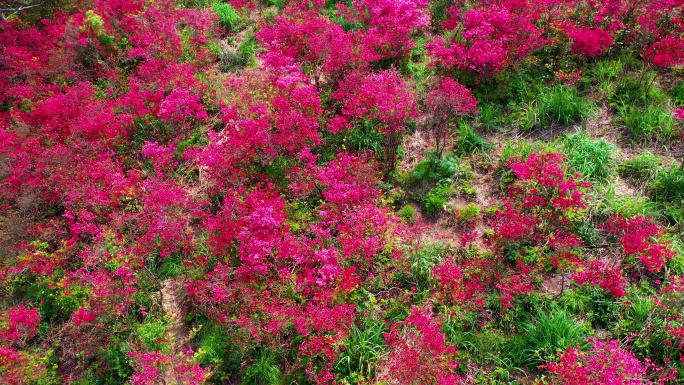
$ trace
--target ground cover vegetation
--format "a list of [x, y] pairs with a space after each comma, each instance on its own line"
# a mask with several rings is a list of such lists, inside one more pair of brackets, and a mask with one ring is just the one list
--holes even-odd
[[681, 384], [684, 374], [684, 0], [344, 0], [17, 0], [0, 2], [0, 382], [8, 384], [436, 384]]

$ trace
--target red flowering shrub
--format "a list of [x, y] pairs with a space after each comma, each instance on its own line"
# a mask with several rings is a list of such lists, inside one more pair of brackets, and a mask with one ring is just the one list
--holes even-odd
[[601, 55], [613, 45], [613, 37], [609, 32], [599, 28], [594, 28], [573, 26], [566, 29], [568, 36], [573, 42], [571, 49], [571, 52], [577, 55], [581, 55], [592, 58]]
[[443, 78], [434, 89], [427, 94], [425, 113], [427, 121], [426, 126], [427, 130], [434, 136], [436, 143], [436, 153], [440, 156], [450, 136], [451, 126], [456, 119], [465, 115], [477, 113], [477, 101], [467, 88], [451, 78]]
[[384, 335], [387, 346], [391, 350], [389, 354], [382, 358], [378, 370], [378, 379], [388, 384], [399, 384], [416, 385], [420, 384], [453, 385], [462, 383], [462, 379], [453, 373], [458, 364], [455, 360], [457, 353], [456, 349], [446, 344], [444, 335], [440, 331], [441, 325], [428, 310], [414, 309], [404, 322], [393, 324], [391, 330]]
[[644, 384], [647, 380], [647, 373], [648, 363], [644, 364], [630, 352], [619, 346], [619, 342], [615, 340], [607, 341], [594, 340], [589, 351], [583, 351], [572, 347], [559, 354], [560, 361], [544, 365], [545, 369], [554, 374], [552, 378], [553, 383], [569, 385], [581, 385], [618, 384], [631, 385]]
[[483, 76], [488, 76], [509, 67], [515, 67], [535, 50], [545, 43], [541, 36], [542, 32], [536, 25], [538, 14], [532, 10], [527, 2], [494, 1], [463, 9], [461, 5], [453, 5], [448, 11], [449, 17], [441, 27], [445, 30], [456, 32], [456, 37], [446, 40], [438, 35], [426, 47], [436, 63], [444, 67], [472, 71]]

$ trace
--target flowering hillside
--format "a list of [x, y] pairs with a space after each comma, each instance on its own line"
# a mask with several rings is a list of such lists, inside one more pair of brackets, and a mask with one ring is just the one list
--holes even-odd
[[679, 384], [684, 382], [684, 1], [680, 0], [254, 0], [0, 0], [0, 384], [348, 384], [386, 385], [525, 384]]

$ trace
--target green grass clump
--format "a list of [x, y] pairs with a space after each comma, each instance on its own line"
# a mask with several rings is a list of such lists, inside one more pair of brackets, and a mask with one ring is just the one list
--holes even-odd
[[564, 138], [562, 144], [569, 163], [573, 171], [580, 173], [584, 179], [596, 182], [605, 182], [611, 177], [612, 171], [615, 167], [615, 163], [611, 156], [615, 149], [613, 145], [603, 140], [594, 140], [590, 138], [586, 132], [581, 131]]
[[619, 165], [618, 170], [619, 175], [623, 177], [642, 182], [654, 179], [662, 167], [662, 163], [659, 157], [647, 151], [645, 151], [637, 157], [628, 160]]
[[594, 199], [598, 202], [596, 210], [600, 216], [619, 215], [626, 217], [632, 217], [637, 215], [641, 215], [651, 217], [655, 217], [660, 215], [657, 205], [644, 196], [639, 196], [621, 195], [616, 193], [614, 183], [609, 183], [606, 187], [599, 190], [593, 190]]
[[651, 105], [643, 108], [633, 105], [625, 105], [618, 108], [618, 120], [625, 126], [629, 132], [633, 141], [640, 141], [652, 139], [663, 141], [673, 138], [677, 131], [674, 119], [672, 113], [666, 108], [660, 105]]
[[535, 99], [524, 104], [522, 108], [520, 119], [518, 123], [521, 129], [527, 130], [547, 127], [552, 124], [558, 124], [567, 125], [579, 122], [589, 116], [592, 107], [590, 102], [586, 99], [580, 96], [576, 88], [570, 87], [566, 85], [557, 85], [549, 87], [542, 87]]
[[373, 378], [375, 370], [374, 365], [385, 351], [384, 337], [383, 334], [386, 330], [385, 322], [368, 319], [359, 327], [353, 324], [349, 335], [343, 344], [344, 348], [340, 354], [339, 360], [335, 366], [336, 372], [340, 375], [340, 379], [346, 380], [350, 383], [355, 383], [366, 378]]
[[253, 385], [280, 384], [282, 379], [282, 374], [279, 367], [276, 354], [267, 349], [259, 349], [255, 358], [251, 365], [247, 367], [244, 373], [241, 384], [244, 385]]
[[432, 151], [428, 153], [428, 159], [421, 161], [410, 173], [410, 178], [411, 182], [415, 183], [428, 180], [429, 181], [438, 181], [451, 178], [459, 169], [461, 161], [460, 159], [452, 155], [448, 154], [442, 157], [437, 157], [436, 153]]
[[213, 3], [212, 8], [213, 12], [218, 16], [218, 23], [228, 31], [231, 32], [235, 32], [239, 30], [244, 24], [243, 20], [234, 8], [230, 4], [217, 1]]
[[472, 127], [466, 123], [462, 123], [459, 127], [458, 133], [459, 135], [456, 152], [463, 155], [487, 151], [493, 148], [493, 145], [489, 143], [476, 133]]
[[557, 356], [557, 351], [565, 351], [568, 347], [585, 344], [584, 340], [588, 335], [586, 327], [575, 320], [573, 316], [564, 309], [556, 309], [546, 313], [541, 313], [531, 322], [524, 324], [522, 328], [523, 332], [517, 335], [513, 342], [518, 346], [511, 354], [520, 365], [530, 368], [536, 368], [540, 365], [555, 360]]
[[673, 165], [672, 167], [660, 173], [651, 185], [651, 198], [662, 208], [664, 216], [673, 223], [678, 223], [684, 220], [684, 167]]

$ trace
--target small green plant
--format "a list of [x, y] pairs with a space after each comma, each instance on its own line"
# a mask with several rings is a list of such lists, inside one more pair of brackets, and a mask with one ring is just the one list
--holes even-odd
[[477, 152], [482, 152], [490, 150], [493, 146], [476, 133], [470, 125], [464, 122], [459, 125], [458, 134], [459, 134], [456, 152], [463, 155], [470, 154]]
[[549, 87], [542, 86], [536, 98], [523, 104], [521, 110], [521, 115], [518, 124], [521, 129], [528, 130], [542, 128], [546, 127], [552, 124], [558, 124], [567, 125], [579, 122], [589, 116], [591, 109], [591, 103], [586, 99], [580, 96], [575, 88], [560, 84]]
[[236, 32], [244, 23], [242, 19], [235, 9], [229, 4], [219, 1], [215, 1], [212, 6], [212, 10], [218, 17], [218, 23], [228, 31], [231, 32]]
[[500, 169], [502, 169], [504, 164], [510, 161], [514, 157], [520, 157], [524, 162], [531, 153], [538, 151], [540, 146], [536, 143], [533, 143], [525, 140], [513, 141], [508, 140], [502, 150], [499, 165]]
[[464, 225], [469, 223], [476, 219], [480, 214], [480, 209], [475, 203], [471, 203], [457, 210], [457, 219], [460, 225]]
[[433, 266], [442, 261], [443, 256], [447, 253], [448, 249], [447, 245], [440, 243], [428, 243], [417, 249], [413, 250], [408, 253], [408, 259], [410, 266], [410, 271], [414, 281], [413, 282], [419, 291], [424, 291], [429, 287], [431, 280]]
[[640, 108], [634, 105], [625, 105], [618, 108], [618, 116], [619, 120], [627, 129], [631, 135], [633, 142], [653, 139], [661, 141], [667, 140], [673, 138], [677, 131], [673, 115], [665, 107], [658, 105], [651, 105], [644, 108]]
[[424, 160], [417, 164], [415, 168], [410, 173], [411, 182], [415, 183], [423, 181], [438, 181], [451, 178], [459, 169], [461, 161], [459, 158], [449, 154], [445, 155], [441, 158], [437, 156], [435, 152], [431, 151], [428, 154], [428, 159]]
[[677, 223], [684, 220], [684, 167], [673, 165], [668, 169], [660, 173], [656, 180], [651, 184], [651, 197], [663, 210], [665, 217], [669, 219], [672, 223]]
[[623, 177], [642, 182], [645, 182], [654, 179], [660, 171], [662, 166], [661, 159], [648, 151], [644, 151], [635, 158], [627, 160], [618, 166], [618, 174]]
[[278, 365], [276, 354], [270, 350], [263, 348], [257, 349], [257, 351], [255, 358], [249, 367], [245, 370], [241, 385], [276, 385], [281, 383], [282, 374]]
[[365, 379], [372, 378], [375, 370], [374, 365], [385, 351], [384, 338], [383, 334], [386, 330], [385, 323], [378, 320], [366, 319], [360, 327], [352, 325], [349, 336], [343, 343], [344, 348], [335, 367], [337, 372], [342, 380], [346, 380], [350, 383], [356, 383], [361, 380]]
[[684, 107], [684, 80], [680, 80], [674, 87], [671, 93], [672, 100], [675, 105], [680, 107]]
[[487, 130], [490, 131], [498, 131], [500, 125], [504, 124], [503, 117], [503, 112], [501, 107], [497, 105], [493, 104], [481, 104], [479, 107], [479, 111], [476, 119], [477, 123]]
[[519, 364], [532, 368], [536, 368], [541, 364], [555, 360], [559, 350], [563, 351], [569, 347], [579, 345], [585, 345], [584, 339], [588, 337], [587, 326], [577, 322], [571, 314], [564, 310], [560, 309], [554, 309], [549, 312], [545, 312], [538, 314], [533, 321], [523, 325], [522, 329], [524, 332], [518, 335], [516, 340], [521, 355], [517, 358], [523, 360]]
[[150, 320], [138, 326], [137, 331], [137, 335], [146, 346], [152, 350], [163, 350], [169, 347], [168, 342], [164, 338], [165, 335], [169, 327], [166, 321], [162, 319]]
[[428, 214], [435, 214], [446, 209], [446, 202], [448, 197], [456, 193], [456, 190], [450, 180], [441, 180], [434, 188], [430, 190], [423, 200], [423, 204], [425, 209]]
[[609, 179], [615, 166], [615, 162], [611, 157], [614, 150], [614, 146], [604, 140], [592, 140], [585, 131], [581, 131], [572, 135], [566, 136], [561, 143], [568, 158], [568, 162], [573, 170], [580, 173], [584, 178], [582, 179], [598, 182], [604, 182]]
[[415, 210], [413, 206], [409, 205], [406, 205], [399, 210], [398, 215], [401, 218], [406, 222], [409, 223], [414, 223]]

